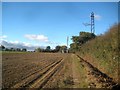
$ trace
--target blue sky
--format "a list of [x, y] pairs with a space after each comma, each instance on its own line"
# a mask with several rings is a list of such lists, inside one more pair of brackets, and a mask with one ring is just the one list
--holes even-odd
[[114, 2], [55, 2], [45, 2], [47, 3], [39, 2], [35, 3], [31, 2], [15, 2], [3, 2], [2, 5], [2, 33], [4, 40], [7, 44], [6, 46], [10, 44], [23, 45], [27, 47], [28, 46], [46, 46], [50, 45], [53, 49], [56, 45], [66, 45], [66, 39], [68, 35], [69, 37], [69, 45], [72, 41], [71, 42], [70, 38], [75, 35], [79, 35], [80, 30], [81, 31], [85, 31], [90, 32], [90, 26], [86, 27], [82, 24], [85, 23], [89, 23], [90, 21], [90, 13], [94, 11], [95, 17], [95, 34], [97, 35], [105, 33], [112, 25], [118, 22], [118, 3]]

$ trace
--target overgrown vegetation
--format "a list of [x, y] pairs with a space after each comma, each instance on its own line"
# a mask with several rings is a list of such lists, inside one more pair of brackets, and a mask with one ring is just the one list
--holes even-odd
[[[87, 60], [96, 67], [110, 76], [117, 82], [118, 78], [118, 63], [120, 63], [118, 53], [120, 50], [120, 45], [118, 45], [118, 41], [120, 36], [119, 37], [118, 30], [118, 25], [116, 24], [110, 28], [104, 35], [96, 36], [94, 39], [94, 37], [89, 39], [89, 38], [84, 39], [85, 41], [80, 46], [80, 42], [79, 44], [75, 42], [74, 38], [73, 36], [72, 39], [74, 43], [71, 46], [71, 48], [72, 50], [79, 49], [75, 51], [79, 54], [80, 55]], [[74, 48], [73, 49], [74, 44], [78, 44], [76, 46], [78, 47]], [[80, 36], [77, 36], [77, 38], [78, 38], [82, 37], [80, 33]], [[87, 37], [87, 34], [85, 34], [84, 38]], [[77, 41], [79, 41], [78, 39]], [[77, 52], [77, 51], [79, 51], [79, 52]], [[120, 27], [120, 24], [119, 25]]]

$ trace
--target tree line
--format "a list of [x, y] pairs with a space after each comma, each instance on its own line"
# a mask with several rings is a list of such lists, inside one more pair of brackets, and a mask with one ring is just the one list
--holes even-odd
[[67, 49], [67, 46], [63, 45], [64, 46], [59, 46], [59, 45], [54, 48], [56, 49], [51, 49], [50, 45], [49, 47], [48, 45], [45, 49], [41, 48], [40, 47], [35, 49], [35, 52], [54, 52], [52, 53], [57, 52], [62, 52], [66, 53]]
[[1, 45], [0, 47], [0, 51], [19, 51], [26, 52], [28, 50], [25, 48], [21, 48], [23, 49], [19, 48], [6, 48], [5, 46]]
[[[50, 48], [52, 47], [48, 46], [44, 49], [39, 47], [34, 50], [34, 52], [54, 52], [52, 53], [57, 52], [64, 52], [64, 54], [67, 50], [67, 46], [63, 45], [64, 46], [59, 46], [59, 45], [54, 48], [56, 49], [52, 49]], [[28, 50], [25, 48], [21, 48], [23, 49], [17, 48], [6, 48], [5, 46], [1, 45], [0, 47], [0, 51], [16, 51], [21, 52], [22, 51], [26, 52]]]

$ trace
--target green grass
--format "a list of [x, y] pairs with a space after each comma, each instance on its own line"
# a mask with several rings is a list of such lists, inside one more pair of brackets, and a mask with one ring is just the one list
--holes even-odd
[[76, 68], [75, 69], [76, 73], [78, 73], [80, 77], [79, 79], [80, 81], [79, 88], [88, 88], [88, 84], [89, 84], [86, 80], [86, 76], [87, 74], [85, 68], [83, 67], [81, 61], [80, 63], [80, 58], [79, 60], [77, 56], [74, 56], [73, 59], [73, 63], [75, 64]]

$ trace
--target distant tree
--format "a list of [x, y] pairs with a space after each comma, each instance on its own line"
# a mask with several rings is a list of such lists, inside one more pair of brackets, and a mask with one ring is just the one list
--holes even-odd
[[9, 51], [16, 51], [16, 49], [14, 48], [10, 48]]
[[21, 49], [20, 48], [16, 48], [16, 51], [21, 51]]
[[23, 48], [22, 51], [25, 52], [28, 50], [25, 48]]
[[12, 51], [10, 49], [6, 48], [5, 47], [5, 51]]
[[55, 49], [56, 52], [60, 51], [61, 46], [56, 46]]
[[0, 50], [4, 50], [5, 48], [5, 46], [1, 45], [0, 48]]
[[46, 47], [46, 52], [49, 52], [51, 49], [51, 47], [49, 46]]
[[38, 52], [42, 52], [42, 49], [39, 47], [40, 48], [36, 48], [35, 51]]

